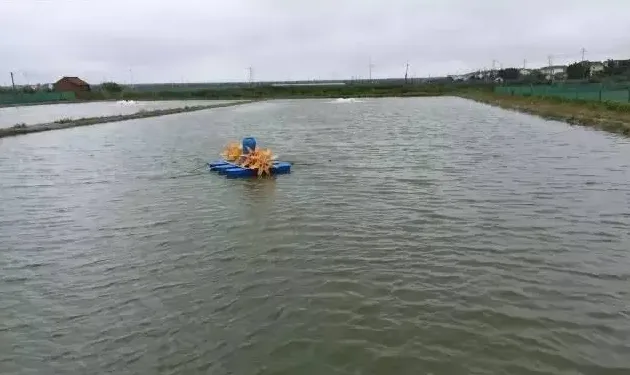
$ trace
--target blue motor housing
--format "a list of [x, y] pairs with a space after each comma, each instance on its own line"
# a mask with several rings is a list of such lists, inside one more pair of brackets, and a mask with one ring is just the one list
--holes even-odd
[[253, 137], [244, 137], [242, 141], [242, 150], [243, 154], [247, 154], [251, 151], [255, 150], [256, 146], [256, 139]]

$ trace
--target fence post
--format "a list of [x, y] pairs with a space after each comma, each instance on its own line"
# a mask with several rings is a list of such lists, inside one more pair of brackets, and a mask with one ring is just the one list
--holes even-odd
[[628, 90], [628, 101], [630, 104], [630, 85], [627, 90]]
[[599, 93], [599, 102], [603, 101], [602, 100], [602, 89], [600, 86]]

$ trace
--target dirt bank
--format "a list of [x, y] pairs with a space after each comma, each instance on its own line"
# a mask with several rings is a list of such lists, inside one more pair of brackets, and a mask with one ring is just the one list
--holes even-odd
[[38, 132], [62, 129], [113, 122], [161, 116], [202, 110], [214, 108], [234, 106], [252, 102], [254, 101], [247, 100], [228, 103], [194, 106], [187, 106], [179, 108], [174, 108], [157, 110], [141, 111], [131, 114], [107, 116], [85, 118], [61, 120], [55, 122], [49, 123], [30, 125], [19, 124], [9, 128], [0, 128], [0, 138]]
[[462, 97], [491, 105], [536, 115], [549, 119], [563, 121], [571, 124], [588, 126], [614, 133], [630, 136], [630, 104], [620, 103], [607, 103], [566, 100], [555, 98], [547, 98], [501, 95], [488, 92], [472, 92], [459, 95]]

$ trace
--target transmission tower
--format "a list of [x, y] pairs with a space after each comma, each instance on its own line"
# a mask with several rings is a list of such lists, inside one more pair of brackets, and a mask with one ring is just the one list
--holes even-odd
[[368, 64], [369, 72], [369, 79], [371, 82], [372, 78], [372, 69], [374, 68], [374, 64], [372, 62], [371, 57], [369, 60], [369, 66]]
[[248, 69], [248, 81], [251, 86], [253, 83], [253, 68], [250, 66]]

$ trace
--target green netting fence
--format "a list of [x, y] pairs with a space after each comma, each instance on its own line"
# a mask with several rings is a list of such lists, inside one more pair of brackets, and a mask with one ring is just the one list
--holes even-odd
[[630, 103], [630, 87], [626, 85], [607, 86], [603, 86], [599, 84], [584, 84], [580, 85], [541, 85], [501, 86], [496, 86], [494, 91], [499, 94], [503, 94], [524, 96], [555, 97], [567, 99], [594, 101], [603, 101], [625, 103]]
[[5, 104], [22, 104], [43, 103], [47, 102], [70, 101], [75, 100], [76, 96], [74, 92], [36, 92], [34, 93], [0, 93], [0, 105]]

